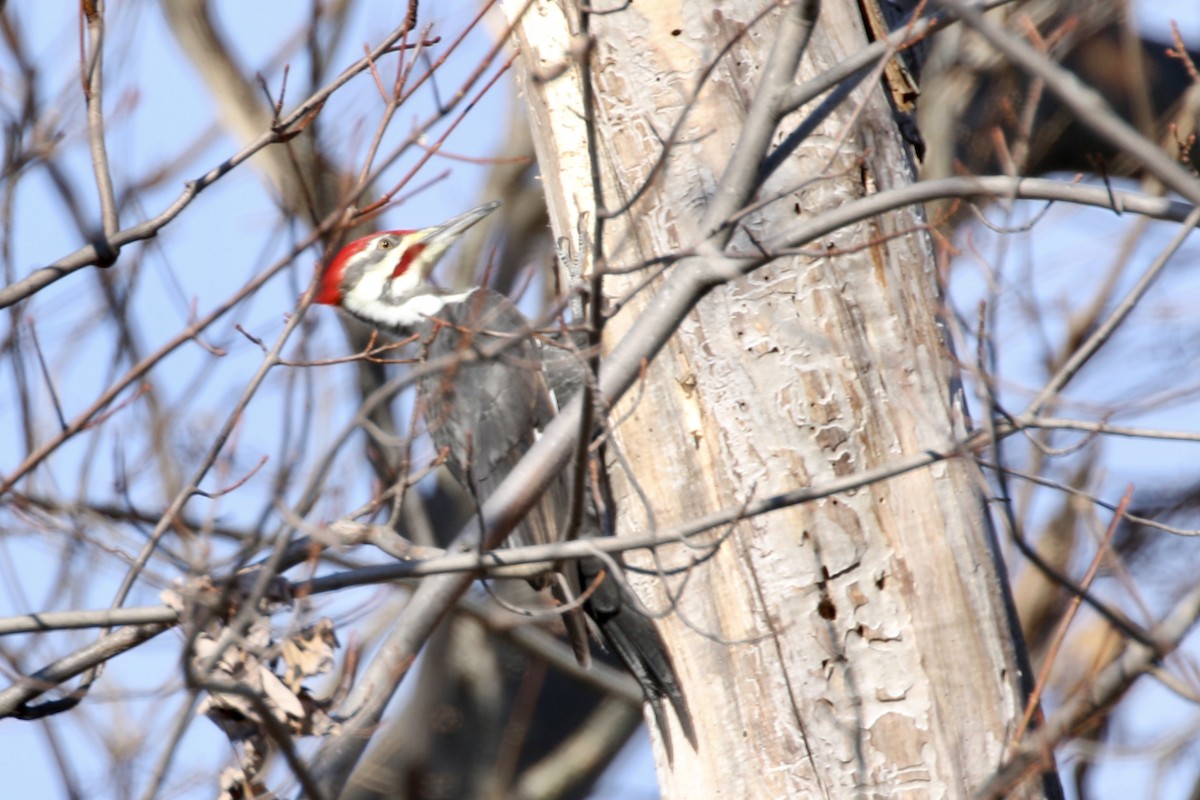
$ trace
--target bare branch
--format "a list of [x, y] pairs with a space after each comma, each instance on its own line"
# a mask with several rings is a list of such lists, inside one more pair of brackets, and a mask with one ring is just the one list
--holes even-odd
[[171, 625], [160, 623], [125, 626], [103, 637], [92, 644], [54, 662], [0, 692], [0, 717], [14, 716], [23, 719], [34, 719], [61, 712], [77, 704], [80, 698], [74, 693], [60, 700], [51, 701], [31, 709], [24, 709], [25, 704], [45, 691], [86, 671], [94, 669], [113, 657], [127, 651], [167, 630]]
[[1098, 92], [1082, 83], [1076, 76], [1033, 47], [1000, 28], [971, 3], [964, 0], [935, 0], [938, 4], [949, 10], [1003, 54], [1016, 66], [1041, 81], [1074, 113], [1077, 119], [1110, 142], [1168, 187], [1195, 204], [1200, 204], [1200, 181], [1115, 113]]
[[119, 218], [105, 140], [103, 105], [102, 101], [105, 4], [103, 0], [96, 0], [85, 4], [82, 12], [85, 16], [88, 41], [88, 55], [81, 67], [87, 110], [89, 144], [101, 209], [103, 238], [97, 245], [100, 251], [99, 266], [110, 266], [115, 260], [119, 252], [110, 248], [106, 252], [105, 243], [119, 230]]
[[1200, 223], [1200, 207], [1191, 211], [1169, 243], [1146, 270], [1136, 284], [1111, 313], [1093, 332], [1086, 342], [1075, 351], [1029, 405], [1022, 416], [1028, 417], [1036, 415], [1061, 392], [1066, 385], [1109, 339], [1142, 299], [1171, 259], [1179, 250], [1196, 225]]
[[144, 222], [105, 236], [101, 243], [88, 245], [44, 268], [40, 269], [0, 290], [0, 308], [4, 308], [30, 296], [60, 279], [84, 267], [102, 263], [105, 252], [116, 252], [129, 243], [154, 237], [164, 227], [178, 216], [201, 192], [266, 147], [286, 141], [295, 126], [317, 111], [332, 94], [369, 66], [371, 58], [376, 59], [389, 50], [408, 33], [406, 22], [392, 31], [365, 57], [343, 71], [339, 76], [303, 101], [277, 124], [263, 133], [232, 156], [188, 184], [182, 193], [160, 213]]

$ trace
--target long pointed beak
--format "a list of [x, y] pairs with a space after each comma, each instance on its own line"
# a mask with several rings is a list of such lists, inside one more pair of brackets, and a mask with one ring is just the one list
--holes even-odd
[[433, 270], [443, 255], [458, 239], [464, 232], [484, 218], [501, 205], [500, 201], [493, 201], [470, 210], [440, 224], [423, 229], [417, 233], [419, 237], [409, 248], [408, 252], [419, 252], [415, 265], [422, 281], [428, 280]]
[[501, 205], [501, 201], [493, 201], [470, 210], [440, 224], [422, 230], [419, 242], [429, 247], [446, 246], [453, 242], [463, 233], [492, 212]]

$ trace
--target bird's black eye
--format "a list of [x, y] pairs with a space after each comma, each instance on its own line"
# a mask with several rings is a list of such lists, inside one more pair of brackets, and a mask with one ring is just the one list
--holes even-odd
[[384, 250], [389, 249], [392, 245], [392, 240], [384, 238], [380, 240], [377, 245], [378, 248]]

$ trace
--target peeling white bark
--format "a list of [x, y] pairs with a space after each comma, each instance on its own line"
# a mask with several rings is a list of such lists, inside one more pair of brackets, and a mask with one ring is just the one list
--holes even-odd
[[[1010, 619], [982, 505], [981, 483], [970, 464], [954, 460], [842, 496], [746, 520], [712, 558], [690, 571], [678, 613], [662, 620], [702, 743], [696, 754], [674, 730], [675, 761], [658, 760], [665, 796], [750, 798], [879, 796], [962, 797], [983, 783], [1002, 759], [1009, 730], [1023, 710]], [[851, 250], [830, 257], [781, 259], [707, 295], [612, 416], [623, 421], [616, 436], [633, 474], [616, 469], [623, 532], [642, 531], [737, 503], [871, 469], [926, 449], [946, 447], [963, 432], [963, 415], [952, 394], [954, 373], [938, 325], [933, 255], [923, 233], [886, 238], [921, 223], [916, 211], [902, 211], [839, 231], [811, 248]], [[734, 147], [775, 30], [775, 11], [734, 44], [697, 96], [698, 75], [762, 8], [746, 2], [633, 3], [616, 13], [592, 17], [596, 126], [605, 206], [618, 208], [639, 190], [680, 114], [689, 114], [665, 168], [630, 213], [606, 223], [604, 243], [611, 267], [626, 267], [700, 242], [698, 222]], [[798, 219], [913, 179], [882, 91], [863, 83], [767, 182], [757, 197], [786, 196], [745, 218], [756, 240], [763, 241]], [[583, 50], [556, 3], [539, 0], [518, 27], [527, 99], [556, 234], [574, 239], [578, 214], [593, 211], [579, 73], [570, 60]], [[798, 78], [811, 77], [866, 43], [855, 2], [826, 2]], [[653, 286], [629, 298], [644, 274], [606, 277], [605, 294], [626, 303], [604, 332], [607, 346], [617, 342], [646, 309]], [[658, 581], [639, 582], [651, 609], [666, 606]], [[802, 120], [808, 107], [779, 126], [778, 142]], [[730, 248], [754, 253], [752, 238], [739, 232]], [[677, 550], [665, 557], [676, 567], [690, 556]], [[648, 510], [631, 487], [633, 480], [650, 501]]]

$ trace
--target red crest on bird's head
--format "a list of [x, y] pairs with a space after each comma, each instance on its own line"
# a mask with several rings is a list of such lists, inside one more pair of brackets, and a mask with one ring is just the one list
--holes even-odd
[[352, 257], [367, 247], [373, 236], [367, 236], [356, 240], [344, 246], [329, 264], [322, 275], [320, 287], [314, 301], [320, 304], [335, 305], [340, 304], [342, 297], [341, 283], [348, 265]]

